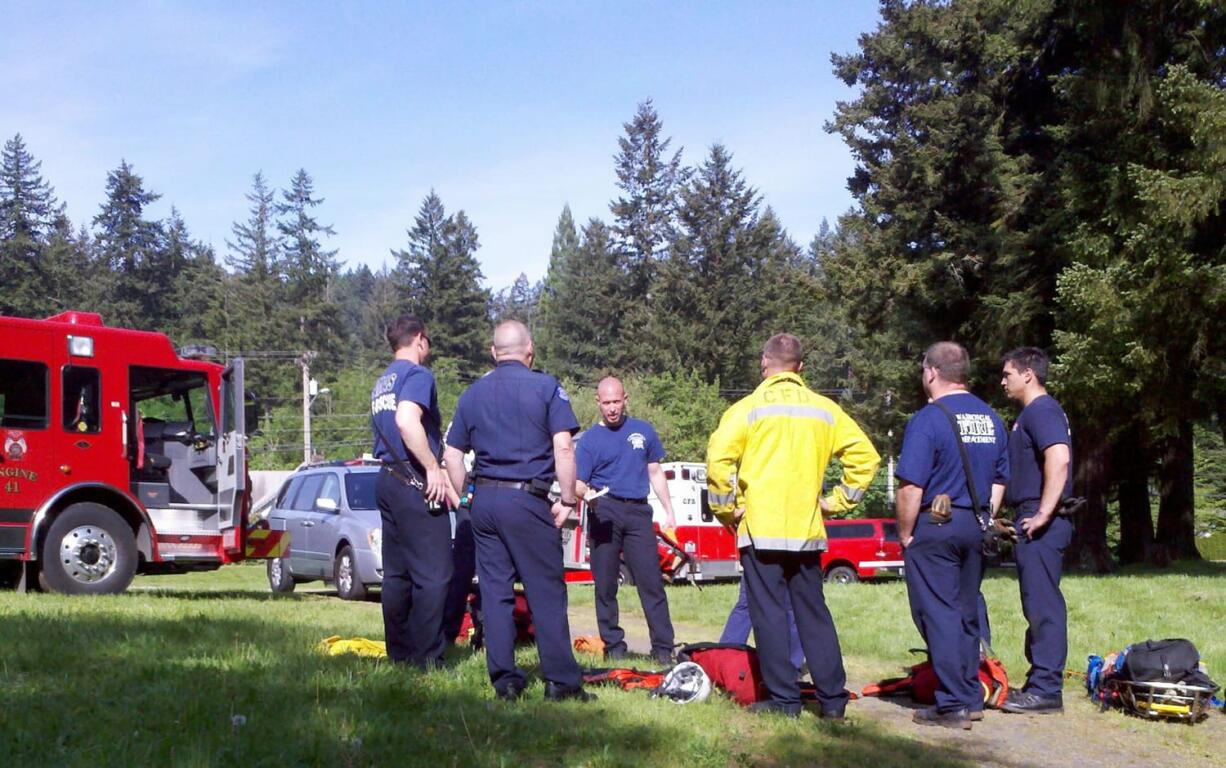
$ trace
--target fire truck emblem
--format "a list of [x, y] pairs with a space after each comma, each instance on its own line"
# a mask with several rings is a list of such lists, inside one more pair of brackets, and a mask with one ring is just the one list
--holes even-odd
[[646, 437], [641, 433], [636, 432], [629, 435], [627, 439], [633, 450], [644, 450], [646, 445]]
[[24, 459], [27, 451], [27, 446], [23, 432], [17, 431], [10, 431], [5, 433], [4, 452], [9, 461], [20, 461]]

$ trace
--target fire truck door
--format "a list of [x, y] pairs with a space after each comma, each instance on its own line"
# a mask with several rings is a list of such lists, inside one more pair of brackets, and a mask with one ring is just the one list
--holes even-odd
[[[52, 373], [46, 362], [16, 359], [17, 350], [6, 344], [0, 355], [0, 558], [18, 556], [24, 552], [27, 529], [36, 508], [63, 483], [63, 475], [55, 470], [57, 445], [51, 428], [58, 427], [52, 407]], [[43, 338], [24, 344], [30, 349], [43, 349], [46, 345]]]
[[246, 488], [244, 402], [243, 358], [236, 358], [222, 374], [220, 411], [221, 415], [221, 424], [217, 455], [219, 527], [224, 530], [241, 524], [242, 502]]

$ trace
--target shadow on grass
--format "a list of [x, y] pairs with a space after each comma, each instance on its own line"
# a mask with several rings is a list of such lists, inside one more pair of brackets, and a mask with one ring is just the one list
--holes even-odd
[[[0, 722], [0, 747], [10, 765], [314, 765], [631, 766], [683, 762], [692, 766], [741, 764], [954, 766], [975, 764], [975, 756], [931, 747], [886, 732], [874, 724], [834, 730], [805, 716], [799, 724], [751, 717], [720, 703], [685, 711], [665, 702], [627, 701], [630, 694], [606, 693], [594, 704], [546, 704], [539, 681], [528, 689], [526, 700], [510, 706], [493, 699], [482, 657], [457, 653], [453, 665], [426, 675], [368, 658], [322, 656], [303, 640], [310, 628], [261, 616], [148, 615], [162, 610], [158, 606], [125, 606], [113, 613], [0, 614], [0, 645], [7, 649], [0, 670], [0, 692], [6, 712]], [[203, 600], [225, 599], [225, 592], [174, 597]]]

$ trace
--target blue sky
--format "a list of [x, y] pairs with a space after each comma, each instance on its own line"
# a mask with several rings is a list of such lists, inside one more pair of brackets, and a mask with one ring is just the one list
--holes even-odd
[[176, 205], [195, 235], [224, 253], [232, 222], [245, 218], [252, 174], [261, 169], [272, 186], [285, 186], [296, 169], [306, 167], [325, 202], [318, 217], [338, 230], [330, 242], [346, 265], [390, 263], [389, 249], [402, 247], [422, 197], [435, 188], [449, 210], [464, 209], [477, 226], [482, 245], [478, 255], [491, 288], [505, 287], [522, 271], [534, 280], [543, 275], [558, 214], [568, 202], [577, 220], [609, 218], [608, 203], [617, 193], [612, 161], [618, 137], [640, 101], [650, 97], [687, 164], [699, 163], [713, 142], [722, 142], [798, 242], [808, 242], [824, 216], [832, 220], [853, 203], [845, 185], [853, 163], [842, 141], [822, 131], [837, 102], [854, 96], [831, 72], [830, 53], [854, 51], [857, 37], [877, 24], [877, 3], [869, 0], [755, 3], [573, 2], [342, 3], [0, 2], [0, 139], [20, 132], [77, 225], [93, 217], [103, 197], [106, 173], [126, 159], [161, 198], [150, 213], [160, 218]]

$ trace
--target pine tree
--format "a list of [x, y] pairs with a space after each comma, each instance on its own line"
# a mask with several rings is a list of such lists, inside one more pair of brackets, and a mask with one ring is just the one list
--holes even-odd
[[550, 279], [553, 294], [548, 303], [548, 314], [543, 313], [541, 322], [548, 342], [548, 371], [555, 375], [572, 379], [593, 380], [606, 373], [611, 373], [614, 359], [623, 340], [619, 330], [618, 317], [621, 311], [618, 279], [621, 275], [616, 251], [611, 239], [610, 228], [594, 217], [584, 226], [578, 249], [570, 253], [568, 234], [564, 225], [569, 216], [567, 211], [554, 242], [563, 245], [555, 270], [551, 265]]
[[481, 286], [483, 275], [475, 256], [479, 243], [476, 229], [462, 210], [448, 217], [441, 199], [432, 191], [423, 202], [412, 228], [408, 230], [408, 249], [392, 251], [397, 260], [395, 278], [407, 301], [408, 309], [420, 316], [429, 329], [435, 355], [460, 360], [462, 373], [474, 374], [486, 366], [488, 360], [490, 292]]
[[676, 211], [678, 189], [686, 181], [686, 172], [681, 165], [681, 149], [669, 156], [671, 140], [663, 136], [663, 125], [650, 99], [639, 104], [632, 120], [623, 125], [624, 135], [618, 139], [619, 151], [615, 158], [617, 185], [623, 194], [611, 203], [613, 241], [624, 277], [618, 282], [624, 313], [621, 324], [625, 331], [615, 359], [622, 367], [649, 367], [654, 354], [643, 345], [655, 298], [651, 291], [660, 261], [667, 258], [670, 246], [677, 237]]
[[556, 364], [565, 356], [564, 339], [560, 332], [570, 308], [561, 303], [558, 297], [561, 285], [576, 260], [580, 244], [579, 235], [568, 203], [562, 211], [555, 229], [547, 271], [541, 285], [539, 305], [539, 321], [538, 330], [534, 335], [539, 363], [547, 371], [555, 371]]
[[732, 165], [732, 157], [722, 145], [716, 144], [680, 193], [681, 203], [678, 214], [681, 230], [665, 263], [652, 314], [649, 334], [663, 369], [694, 369], [707, 381], [719, 380], [724, 387], [752, 388], [758, 371], [748, 350], [764, 341], [754, 323], [757, 313], [753, 269], [766, 244], [754, 237], [758, 219], [759, 195]]
[[520, 320], [534, 333], [538, 323], [539, 311], [542, 283], [532, 284], [525, 273], [520, 273], [512, 285], [496, 293], [491, 300], [491, 319], [496, 323], [509, 319]]
[[0, 314], [27, 316], [41, 316], [45, 305], [43, 286], [39, 267], [40, 257], [52, 235], [57, 218], [62, 214], [63, 206], [56, 201], [52, 187], [40, 176], [41, 165], [28, 151], [21, 135], [17, 134], [5, 144], [0, 161], [0, 283], [4, 288], [0, 295]]
[[95, 283], [101, 292], [100, 306], [111, 324], [153, 330], [157, 329], [157, 298], [164, 276], [157, 272], [158, 254], [163, 245], [164, 235], [160, 223], [145, 218], [146, 208], [160, 198], [159, 194], [145, 190], [143, 181], [126, 161], [121, 161], [120, 167], [109, 173], [107, 179], [107, 198], [94, 218], [94, 254], [99, 280]]
[[79, 235], [74, 235], [71, 223], [65, 214], [59, 214], [46, 244], [42, 249], [39, 264], [40, 298], [33, 316], [45, 317], [74, 309], [87, 309], [96, 305], [90, 294], [90, 286], [95, 284], [94, 269], [89, 256], [90, 245], [87, 231], [83, 227]]
[[[336, 234], [332, 226], [320, 224], [313, 212], [325, 199], [314, 197], [314, 181], [304, 169], [300, 169], [291, 180], [290, 188], [282, 191], [282, 200], [275, 204], [285, 285], [282, 301], [288, 342], [295, 349], [319, 354], [317, 365], [322, 369], [340, 367], [343, 348], [341, 332], [340, 308], [333, 299], [332, 289], [339, 267], [335, 250], [325, 250], [321, 239]], [[253, 207], [260, 205], [253, 201]]]

